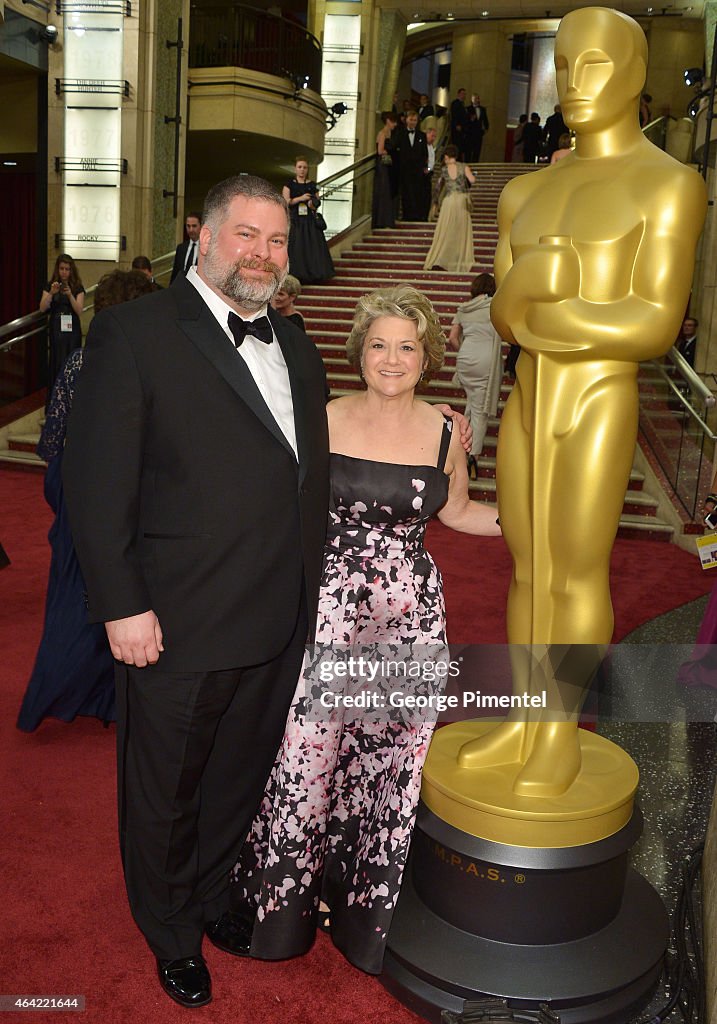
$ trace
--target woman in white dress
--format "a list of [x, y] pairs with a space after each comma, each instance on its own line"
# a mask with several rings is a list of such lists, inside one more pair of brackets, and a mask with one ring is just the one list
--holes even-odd
[[469, 473], [472, 478], [477, 478], [477, 457], [481, 456], [489, 416], [496, 415], [503, 372], [502, 343], [490, 320], [490, 303], [496, 289], [494, 277], [486, 272], [476, 277], [471, 286], [471, 299], [458, 307], [448, 337], [448, 345], [458, 352], [456, 363], [456, 376], [467, 395], [466, 415], [470, 422], [473, 432], [471, 452], [468, 458]]

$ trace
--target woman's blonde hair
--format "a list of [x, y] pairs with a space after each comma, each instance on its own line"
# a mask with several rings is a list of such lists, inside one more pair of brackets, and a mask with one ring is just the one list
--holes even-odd
[[381, 289], [364, 295], [359, 301], [355, 311], [352, 329], [346, 343], [347, 357], [350, 364], [359, 371], [366, 337], [374, 321], [381, 317], [388, 316], [412, 321], [416, 324], [418, 340], [423, 346], [426, 364], [422, 379], [428, 379], [440, 369], [444, 360], [446, 339], [438, 317], [429, 299], [421, 292], [409, 285], [401, 285], [391, 288]]
[[284, 279], [281, 288], [293, 297], [300, 297], [302, 288], [300, 281], [295, 277], [289, 274], [287, 274]]

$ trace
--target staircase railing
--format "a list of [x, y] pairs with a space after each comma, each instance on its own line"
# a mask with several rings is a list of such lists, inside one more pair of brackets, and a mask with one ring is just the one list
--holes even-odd
[[[26, 398], [47, 385], [49, 313], [36, 310], [0, 326], [0, 407]], [[161, 284], [168, 285], [175, 254], [173, 250], [152, 260], [154, 280]], [[83, 337], [85, 337], [94, 313], [94, 299], [96, 285], [86, 288], [84, 308], [80, 318]]]
[[327, 237], [331, 238], [350, 229], [362, 219], [371, 213], [373, 186], [375, 170], [375, 155], [371, 154], [360, 158], [348, 166], [330, 175], [317, 183], [322, 197], [321, 211], [327, 223]]
[[45, 385], [47, 373], [47, 332], [48, 314], [37, 311], [15, 319], [0, 327], [0, 406], [5, 406], [22, 399]]
[[691, 519], [696, 518], [699, 501], [708, 492], [713, 470], [712, 457], [717, 436], [708, 424], [708, 413], [715, 405], [715, 397], [674, 346], [668, 354], [665, 362], [653, 361], [641, 365], [639, 374], [640, 402], [640, 430], [643, 438], [659, 465], [677, 500]]

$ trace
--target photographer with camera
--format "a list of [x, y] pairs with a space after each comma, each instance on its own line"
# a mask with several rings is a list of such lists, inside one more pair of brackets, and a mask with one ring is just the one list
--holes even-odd
[[74, 350], [81, 347], [82, 337], [80, 317], [83, 310], [85, 291], [74, 260], [68, 254], [61, 254], [57, 259], [49, 282], [41, 297], [39, 308], [41, 312], [49, 312], [49, 344], [47, 389], [49, 398], [54, 383], [69, 354]]

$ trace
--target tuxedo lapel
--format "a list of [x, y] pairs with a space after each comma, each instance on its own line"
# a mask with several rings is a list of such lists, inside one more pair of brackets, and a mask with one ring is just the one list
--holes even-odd
[[287, 366], [292, 396], [299, 466], [299, 484], [301, 484], [307, 471], [308, 455], [308, 442], [305, 389], [301, 382], [295, 345], [283, 321], [283, 317], [270, 308], [268, 312], [270, 321], [274, 330]]
[[[178, 326], [215, 368], [234, 391], [254, 413], [275, 438], [295, 457], [295, 453], [266, 404], [245, 361], [238, 353], [193, 285], [183, 278], [171, 286], [177, 291], [179, 311]], [[292, 379], [292, 395], [294, 390]]]

